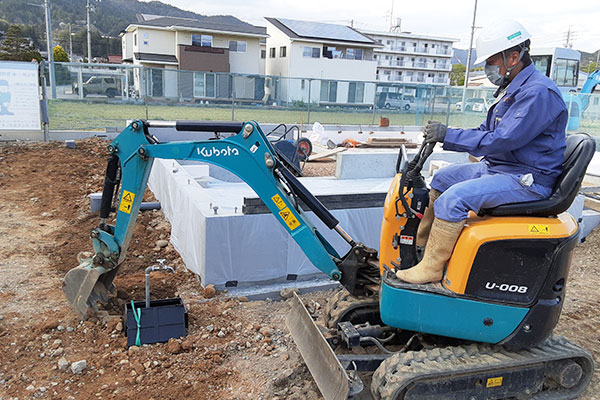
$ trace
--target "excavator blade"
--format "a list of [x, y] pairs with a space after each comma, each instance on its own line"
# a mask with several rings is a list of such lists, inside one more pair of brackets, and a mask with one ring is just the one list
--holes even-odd
[[349, 377], [330, 346], [306, 309], [299, 297], [295, 293], [291, 300], [292, 306], [291, 312], [288, 315], [286, 323], [299, 350], [320, 391], [326, 400], [330, 400], [347, 399], [350, 390], [349, 385]]
[[108, 288], [102, 277], [105, 272], [104, 268], [94, 267], [91, 259], [86, 259], [79, 266], [70, 270], [65, 276], [63, 284], [63, 290], [69, 303], [82, 319], [85, 316], [89, 307], [93, 308], [97, 311], [96, 301], [106, 301], [109, 290], [112, 288], [112, 278]]

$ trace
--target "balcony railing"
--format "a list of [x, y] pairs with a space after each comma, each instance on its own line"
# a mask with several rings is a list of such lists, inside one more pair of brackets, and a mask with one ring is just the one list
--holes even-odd
[[414, 47], [398, 46], [392, 45], [390, 46], [386, 46], [381, 50], [386, 51], [390, 51], [411, 53], [418, 54], [446, 55], [451, 55], [451, 49], [445, 50], [441, 48], [437, 49], [437, 50], [429, 47], [425, 48], [426, 47]]

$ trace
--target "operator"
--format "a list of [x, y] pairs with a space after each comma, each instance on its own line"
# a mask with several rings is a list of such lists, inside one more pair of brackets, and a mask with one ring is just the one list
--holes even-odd
[[398, 278], [409, 283], [427, 283], [442, 280], [444, 265], [449, 259], [470, 210], [475, 212], [505, 204], [532, 201], [548, 198], [562, 170], [568, 117], [567, 109], [559, 90], [553, 82], [535, 68], [529, 55], [530, 35], [521, 24], [515, 21], [503, 21], [483, 30], [477, 40], [477, 63], [484, 61], [486, 77], [499, 88], [494, 95], [496, 100], [489, 110], [485, 121], [480, 127], [472, 129], [449, 128], [441, 123], [430, 120], [424, 129], [426, 143], [441, 142], [445, 150], [464, 152], [483, 158], [480, 162], [452, 165], [439, 170], [431, 182], [430, 203], [420, 224], [416, 242], [417, 247], [426, 245], [422, 260], [412, 268], [396, 272]]

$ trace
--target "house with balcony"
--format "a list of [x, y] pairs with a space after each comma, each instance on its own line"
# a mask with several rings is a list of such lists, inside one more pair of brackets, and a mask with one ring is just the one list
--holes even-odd
[[265, 70], [267, 77], [265, 96], [275, 104], [282, 103], [311, 102], [326, 106], [345, 105], [367, 106], [372, 105], [375, 93], [375, 84], [371, 83], [376, 79], [377, 63], [374, 59], [374, 50], [382, 46], [372, 39], [350, 27], [341, 25], [267, 17], [267, 37], [265, 47]]
[[450, 85], [451, 60], [453, 55], [453, 41], [457, 43], [458, 39], [415, 34], [406, 32], [382, 32], [361, 30], [361, 32], [379, 43], [381, 47], [375, 49], [374, 57], [377, 62], [377, 80], [383, 82], [441, 85]]
[[[147, 67], [144, 72], [136, 71], [135, 81], [141, 92], [154, 97], [173, 97], [185, 99], [207, 99], [230, 98], [235, 91], [236, 98], [261, 98], [264, 94], [264, 79], [260, 77], [237, 80], [233, 81], [229, 73], [256, 75], [260, 74], [260, 41], [267, 37], [265, 28], [249, 24], [231, 16], [205, 16], [194, 19], [147, 15], [139, 15], [136, 22], [129, 25], [122, 34], [122, 49], [123, 61]], [[148, 76], [138, 76], [143, 72]]]

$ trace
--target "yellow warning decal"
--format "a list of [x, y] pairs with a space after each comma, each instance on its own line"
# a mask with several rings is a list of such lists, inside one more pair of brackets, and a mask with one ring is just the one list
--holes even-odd
[[279, 214], [286, 223], [290, 229], [292, 231], [297, 228], [300, 224], [289, 208], [286, 207], [286, 208], [280, 211]]
[[493, 378], [489, 378], [487, 379], [486, 388], [489, 388], [502, 386], [503, 378], [504, 377], [497, 377]]
[[548, 235], [550, 234], [549, 225], [534, 224], [530, 224], [528, 229], [529, 233], [533, 235]]
[[119, 208], [119, 211], [126, 212], [124, 213], [130, 214], [132, 209], [133, 203], [135, 198], [135, 194], [131, 192], [124, 190], [123, 191], [122, 196]]
[[276, 195], [272, 197], [272, 200], [275, 204], [280, 210], [287, 206], [286, 205], [286, 204], [278, 194], [276, 194]]

